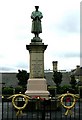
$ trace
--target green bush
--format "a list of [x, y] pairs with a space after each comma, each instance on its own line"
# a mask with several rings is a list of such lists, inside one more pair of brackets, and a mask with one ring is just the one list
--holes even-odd
[[70, 85], [65, 85], [61, 87], [61, 92], [62, 94], [68, 92], [66, 91], [70, 91], [71, 87]]
[[15, 94], [18, 94], [20, 91], [22, 94], [23, 88], [20, 86], [19, 86], [15, 88]]
[[58, 94], [62, 94], [67, 93], [68, 90], [69, 92], [74, 94], [78, 94], [78, 88], [76, 86], [74, 89], [69, 85], [63, 85], [65, 86], [60, 86], [57, 88], [57, 92]]
[[56, 86], [49, 86], [48, 89], [49, 93], [50, 91], [50, 96], [54, 97], [55, 96], [55, 92]]
[[22, 86], [19, 86], [15, 88], [11, 87], [3, 87], [2, 89], [2, 93], [3, 95], [7, 95], [18, 94], [19, 92], [24, 93], [26, 89], [21, 87]]
[[[48, 91], [49, 91], [51, 96], [55, 96], [55, 92], [57, 94], [63, 94], [67, 92], [68, 90], [70, 93], [71, 87], [70, 85], [65, 85], [63, 86], [59, 86], [56, 88], [56, 86], [50, 86], [48, 87]], [[56, 89], [56, 91], [54, 90]], [[71, 92], [72, 92], [72, 91], [71, 90]]]
[[5, 95], [12, 95], [13, 93], [13, 88], [11, 87], [6, 87], [2, 88], [2, 94]]

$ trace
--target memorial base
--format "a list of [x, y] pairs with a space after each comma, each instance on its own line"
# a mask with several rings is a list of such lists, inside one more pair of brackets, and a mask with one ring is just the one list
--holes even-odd
[[49, 91], [48, 93], [47, 88], [46, 79], [42, 78], [35, 78], [31, 79], [28, 79], [27, 90], [25, 93], [27, 95], [32, 97], [37, 96], [39, 96], [43, 98], [48, 98], [49, 96]]

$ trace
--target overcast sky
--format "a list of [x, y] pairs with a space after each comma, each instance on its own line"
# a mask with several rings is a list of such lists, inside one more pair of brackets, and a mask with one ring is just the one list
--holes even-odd
[[29, 53], [26, 49], [26, 44], [29, 44], [34, 35], [31, 32], [31, 27], [32, 19], [30, 18], [31, 14], [31, 12], [35, 10], [34, 6], [38, 5], [39, 7], [39, 11], [43, 12], [42, 27], [42, 32], [40, 36], [43, 41], [45, 45], [46, 43], [48, 46], [44, 54], [45, 55], [44, 60], [44, 65], [45, 69], [52, 69], [52, 61], [58, 61], [58, 69], [61, 70], [65, 69], [67, 71], [75, 68], [77, 66], [75, 65], [80, 65], [80, 0], [1, 0], [0, 3], [0, 72], [16, 72], [19, 70], [17, 69], [22, 69], [27, 70], [28, 73], [29, 71]]

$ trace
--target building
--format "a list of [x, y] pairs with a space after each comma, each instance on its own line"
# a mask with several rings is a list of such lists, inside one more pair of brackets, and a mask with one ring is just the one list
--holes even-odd
[[[63, 71], [58, 70], [58, 61], [54, 61], [52, 62], [53, 68], [53, 70], [48, 70], [44, 71], [44, 75], [47, 81], [47, 85], [50, 86], [54, 86], [55, 84], [52, 78], [53, 78], [53, 71], [58, 71], [62, 72], [62, 79], [61, 86], [65, 85], [69, 85], [70, 83], [70, 72], [67, 72], [64, 70], [65, 71], [61, 70]], [[10, 86], [14, 87], [17, 87], [18, 85], [18, 79], [16, 78], [16, 74], [18, 73], [2, 73], [2, 85], [8, 87], [6, 86], [12, 87]], [[73, 69], [73, 71], [74, 71], [74, 70]], [[71, 71], [71, 73], [72, 73], [72, 72]]]
[[[16, 74], [18, 73], [2, 73], [2, 85], [8, 87], [17, 87], [18, 85], [18, 79], [16, 78]], [[69, 85], [70, 83], [70, 72], [62, 72], [62, 81], [61, 85], [63, 86], [64, 85]], [[54, 86], [55, 84], [52, 78], [53, 78], [53, 72], [45, 72], [45, 77], [47, 81], [47, 85], [50, 86]]]
[[18, 79], [16, 78], [16, 74], [18, 73], [2, 73], [2, 86], [5, 87], [14, 87], [18, 86]]
[[71, 71], [71, 75], [74, 75], [75, 76], [75, 80], [76, 80], [79, 86], [82, 86], [82, 66], [81, 68], [78, 64], [76, 67], [76, 68]]

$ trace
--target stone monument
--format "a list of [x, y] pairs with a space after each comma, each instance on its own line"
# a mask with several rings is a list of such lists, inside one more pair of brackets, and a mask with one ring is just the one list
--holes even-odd
[[31, 16], [32, 20], [32, 26], [31, 33], [35, 34], [34, 35], [33, 39], [31, 39], [31, 43], [28, 45], [26, 45], [26, 49], [29, 51], [30, 57], [30, 74], [27, 85], [27, 91], [24, 93], [30, 96], [38, 96], [43, 97], [45, 98], [49, 96], [49, 92], [47, 90], [47, 86], [46, 79], [44, 77], [44, 51], [46, 50], [47, 46], [46, 44], [45, 46], [43, 42], [42, 44], [42, 40], [39, 36], [40, 33], [42, 33], [42, 29], [41, 20], [43, 16], [41, 12], [39, 10], [38, 12], [39, 6], [35, 6], [35, 8], [36, 10], [32, 12]]

